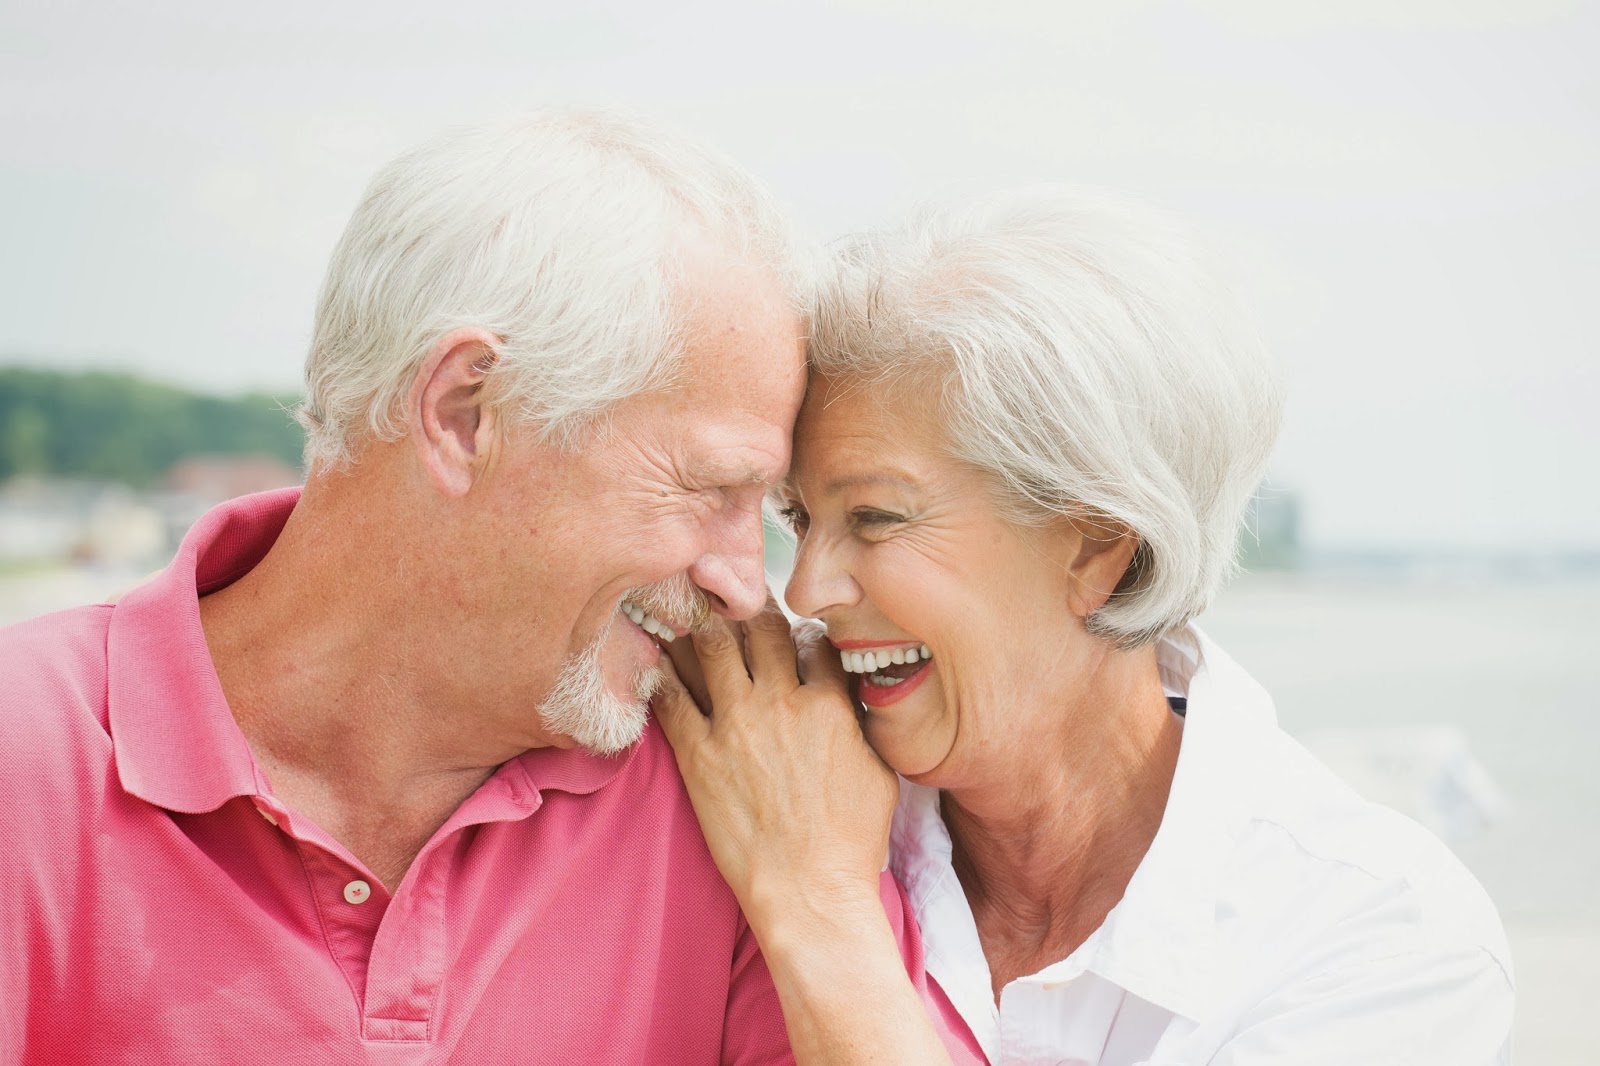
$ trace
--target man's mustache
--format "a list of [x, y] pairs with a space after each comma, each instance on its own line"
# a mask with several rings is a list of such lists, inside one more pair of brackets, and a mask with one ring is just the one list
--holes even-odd
[[681, 574], [662, 582], [630, 590], [622, 597], [628, 602], [672, 626], [675, 631], [701, 632], [708, 628], [715, 617], [707, 595], [685, 576]]

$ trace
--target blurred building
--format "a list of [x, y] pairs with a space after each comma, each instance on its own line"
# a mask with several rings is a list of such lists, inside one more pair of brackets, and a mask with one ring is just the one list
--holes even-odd
[[185, 458], [174, 465], [165, 477], [166, 492], [216, 503], [239, 496], [300, 484], [302, 478], [299, 470], [272, 456], [260, 455], [198, 455]]
[[144, 492], [116, 482], [36, 476], [14, 478], [0, 486], [0, 567], [11, 570], [71, 565], [104, 568], [155, 568], [165, 563], [188, 528], [210, 507], [236, 496], [299, 484], [299, 470], [270, 456], [206, 455], [187, 458], [172, 466], [160, 490]]
[[175, 549], [190, 526], [209, 509], [226, 500], [240, 496], [301, 484], [304, 478], [299, 470], [271, 456], [214, 454], [189, 456], [177, 463], [168, 471], [158, 502], [166, 524], [169, 539]]
[[169, 539], [161, 510], [147, 497], [118, 483], [30, 477], [14, 479], [0, 487], [0, 563], [17, 566], [69, 563], [139, 566], [162, 562], [169, 551]]

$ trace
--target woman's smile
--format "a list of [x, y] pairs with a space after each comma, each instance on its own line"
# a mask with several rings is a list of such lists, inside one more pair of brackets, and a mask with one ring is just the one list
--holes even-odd
[[926, 643], [900, 641], [834, 640], [834, 646], [840, 649], [841, 663], [846, 672], [861, 675], [856, 690], [857, 698], [868, 707], [881, 708], [897, 703], [915, 691], [933, 670], [932, 653]]

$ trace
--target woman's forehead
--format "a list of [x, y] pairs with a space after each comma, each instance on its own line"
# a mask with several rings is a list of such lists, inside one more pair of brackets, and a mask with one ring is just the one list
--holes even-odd
[[810, 378], [796, 431], [809, 427], [815, 432], [824, 427], [855, 426], [870, 432], [898, 436], [910, 433], [918, 440], [944, 439], [944, 417], [939, 400], [939, 390], [916, 374], [830, 377], [813, 373]]
[[889, 479], [914, 484], [951, 465], [944, 430], [932, 404], [899, 392], [893, 383], [858, 381], [824, 382], [821, 388], [812, 388], [797, 424], [790, 482], [812, 493], [837, 491], [850, 485]]
[[817, 455], [847, 454], [858, 448], [882, 447], [889, 444], [915, 444], [931, 434], [929, 420], [920, 416], [892, 386], [854, 380], [845, 382], [829, 382], [809, 392], [796, 423], [795, 446], [797, 455], [803, 448]]

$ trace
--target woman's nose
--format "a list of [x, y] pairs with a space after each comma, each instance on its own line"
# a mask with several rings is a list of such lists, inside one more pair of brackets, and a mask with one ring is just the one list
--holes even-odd
[[785, 589], [785, 602], [793, 613], [807, 617], [820, 618], [829, 612], [859, 603], [860, 589], [838, 557], [838, 552], [830, 550], [821, 539], [813, 536], [802, 540], [797, 549], [794, 566]]

